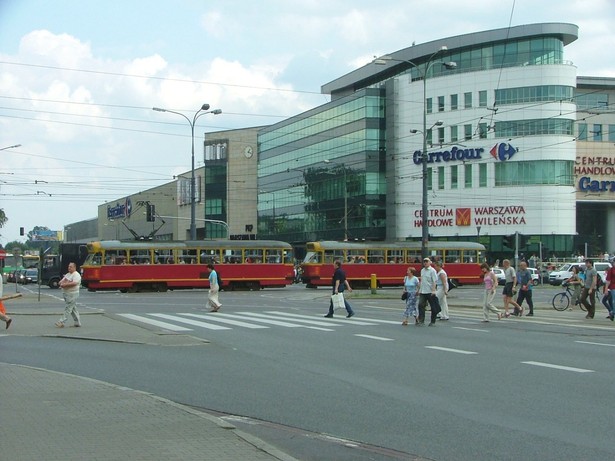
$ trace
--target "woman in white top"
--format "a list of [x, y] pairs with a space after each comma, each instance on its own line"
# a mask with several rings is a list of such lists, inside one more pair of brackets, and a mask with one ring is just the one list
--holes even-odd
[[440, 306], [441, 310], [440, 315], [440, 320], [449, 320], [449, 316], [447, 300], [448, 292], [448, 278], [447, 273], [443, 269], [442, 261], [438, 260], [435, 263], [435, 268], [437, 273], [436, 290], [436, 295], [438, 299]]

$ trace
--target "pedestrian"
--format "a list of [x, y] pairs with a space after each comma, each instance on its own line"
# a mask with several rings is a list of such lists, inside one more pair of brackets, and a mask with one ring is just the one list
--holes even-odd
[[415, 319], [415, 324], [418, 324], [417, 296], [419, 285], [419, 279], [415, 276], [416, 272], [413, 267], [408, 267], [407, 274], [404, 279], [404, 293], [406, 293], [406, 307], [403, 316], [402, 325], [407, 326], [409, 317], [412, 315]]
[[63, 296], [65, 303], [65, 309], [63, 314], [59, 321], [55, 323], [55, 326], [59, 328], [63, 328], [70, 315], [73, 319], [75, 327], [81, 327], [80, 317], [76, 303], [79, 296], [79, 291], [81, 283], [81, 275], [76, 270], [76, 265], [74, 262], [70, 262], [68, 266], [68, 273], [59, 281], [59, 286], [63, 291]]
[[[584, 284], [581, 295], [580, 301], [586, 308], [587, 312], [586, 319], [593, 319], [595, 314], [595, 296], [598, 274], [596, 270], [593, 266], [593, 261], [590, 259], [586, 259], [585, 262], [586, 267]], [[589, 303], [587, 299], [589, 296]]]
[[428, 258], [423, 258], [423, 267], [421, 271], [419, 294], [419, 321], [416, 325], [424, 325], [425, 317], [426, 304], [429, 303], [431, 310], [431, 318], [429, 326], [435, 326], [437, 315], [439, 312], [439, 305], [436, 293], [437, 274], [435, 269], [431, 265], [431, 260]]
[[[520, 268], [516, 275], [518, 283], [521, 287], [518, 294], [516, 302], [520, 307], [525, 299], [529, 307], [529, 311], [525, 316], [535, 316], [533, 311], [534, 307], [532, 299], [532, 275], [527, 266], [527, 262], [523, 261], [520, 264]], [[521, 315], [522, 311], [515, 309], [514, 315]]]
[[580, 300], [581, 289], [583, 284], [583, 281], [581, 277], [579, 266], [574, 265], [571, 269], [572, 273], [571, 277], [567, 279], [564, 283], [566, 285], [571, 285], [573, 292], [572, 294], [571, 307], [579, 304]]
[[220, 286], [217, 272], [213, 264], [209, 263], [207, 267], [209, 271], [209, 282], [210, 286], [208, 296], [208, 305], [211, 307], [210, 312], [218, 312], [222, 304], [220, 303], [218, 298], [219, 290]]
[[[340, 293], [343, 295], [345, 289], [352, 293], [352, 289], [347, 281], [345, 272], [342, 268], [342, 264], [340, 260], [336, 260], [334, 263], [334, 273], [332, 277], [332, 287], [334, 295]], [[352, 318], [355, 314], [352, 308], [344, 297], [344, 303], [347, 313], [347, 318]], [[334, 310], [333, 301], [331, 298], [328, 313], [324, 316], [327, 318], [332, 318]]]
[[502, 316], [499, 310], [494, 306], [493, 302], [496, 292], [496, 287], [498, 283], [496, 276], [487, 263], [482, 263], [480, 267], [483, 274], [484, 290], [483, 313], [483, 322], [489, 322], [489, 313], [492, 312], [497, 314], [498, 321]]
[[610, 295], [610, 304], [612, 309], [609, 317], [612, 322], [615, 316], [615, 266], [612, 265], [606, 272], [606, 282], [603, 289], [604, 293]]
[[505, 276], [505, 285], [503, 291], [504, 315], [506, 318], [510, 317], [510, 313], [508, 311], [510, 303], [522, 314], [523, 310], [513, 299], [516, 290], [517, 284], [517, 279], [515, 269], [510, 265], [510, 261], [508, 259], [504, 259], [502, 263]]
[[6, 326], [5, 328], [8, 329], [10, 326], [12, 322], [12, 318], [6, 314], [6, 310], [2, 300], [3, 294], [3, 282], [1, 278], [0, 279], [0, 319], [5, 322]]
[[446, 321], [449, 320], [449, 315], [447, 299], [448, 293], [448, 277], [446, 272], [444, 271], [442, 262], [443, 261], [439, 260], [435, 262], [435, 269], [437, 274], [436, 289], [436, 296], [437, 296], [441, 311], [440, 312], [440, 320]]

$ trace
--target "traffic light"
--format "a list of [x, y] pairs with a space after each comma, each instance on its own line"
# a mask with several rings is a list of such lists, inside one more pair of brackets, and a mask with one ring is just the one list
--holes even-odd
[[155, 220], [155, 205], [149, 204], [147, 204], [146, 207], [146, 221], [149, 222], [154, 222]]
[[514, 249], [515, 247], [515, 234], [510, 234], [512, 235], [507, 235], [503, 237], [503, 245], [511, 249]]
[[526, 248], [529, 238], [528, 236], [522, 234], [518, 234], [519, 236], [519, 248]]
[[20, 236], [24, 236], [25, 234], [25, 229], [24, 227], [20, 227]]

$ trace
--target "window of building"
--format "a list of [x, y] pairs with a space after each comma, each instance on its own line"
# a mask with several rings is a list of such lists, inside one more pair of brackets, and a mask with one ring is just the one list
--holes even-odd
[[488, 164], [483, 163], [479, 164], [479, 187], [487, 187], [487, 165]]
[[445, 101], [444, 103], [445, 97], [443, 96], [438, 96], [438, 110], [439, 112], [443, 112], [445, 109]]
[[458, 96], [457, 94], [453, 94], [451, 95], [450, 96], [450, 106], [451, 106], [450, 110], [457, 110], [458, 108]]
[[472, 181], [473, 165], [470, 163], [468, 163], [464, 165], [464, 187], [467, 188], [472, 188]]
[[593, 127], [592, 133], [593, 137], [593, 141], [597, 141], [598, 142], [602, 141], [602, 125], [600, 124], [594, 124]]
[[433, 131], [431, 128], [427, 130], [427, 132], [426, 141], [428, 145], [432, 145], [433, 143]]
[[479, 91], [479, 107], [487, 107], [487, 91], [485, 90], [481, 90], [483, 91]]
[[611, 142], [615, 142], [615, 125], [611, 124], [609, 124], [608, 127], [608, 141]]
[[444, 167], [439, 167], [437, 168], [438, 180], [438, 189], [442, 191], [445, 187], [445, 171]]
[[471, 92], [467, 92], [465, 93], [464, 94], [464, 108], [467, 109], [472, 107], [472, 94]]
[[578, 123], [577, 126], [577, 133], [578, 131], [577, 139], [581, 141], [587, 141], [588, 137], [587, 138], [588, 132], [588, 125], [585, 123]]
[[577, 106], [577, 110], [604, 109], [608, 109], [608, 95], [605, 93], [589, 93], [587, 94], [576, 94], [575, 99]]
[[433, 190], [433, 173], [432, 168], [428, 168], [427, 171], [427, 186], [428, 190]]
[[432, 98], [427, 98], [426, 101], [426, 112], [428, 113], [432, 113], [433, 109], [433, 103]]
[[467, 140], [471, 140], [472, 138], [472, 125], [470, 124], [465, 124], [464, 127], [464, 139]]
[[217, 215], [222, 214], [223, 210], [223, 200], [219, 198], [214, 198], [205, 200], [206, 206], [205, 210], [207, 216], [213, 215]]
[[451, 189], [458, 189], [458, 165], [454, 165], [450, 167], [451, 171]]
[[445, 141], [445, 137], [444, 133], [445, 131], [444, 127], [439, 127], [438, 130], [438, 142], [439, 144], [443, 144]]
[[483, 139], [487, 138], [487, 132], [488, 128], [487, 127], [487, 123], [479, 123], [479, 138]]
[[496, 162], [495, 167], [495, 186], [502, 186], [544, 185], [559, 185], [572, 186], [574, 182], [574, 177], [573, 173], [574, 165], [574, 161], [555, 160], [535, 161], [501, 162]]
[[458, 140], [458, 126], [454, 125], [452, 126], [450, 126], [450, 141], [453, 142], [457, 142]]
[[503, 121], [497, 123], [495, 129], [497, 137], [516, 137], [534, 135], [561, 134], [562, 135], [573, 135], [573, 120], [548, 118], [550, 119], [531, 119], [523, 120]]
[[573, 101], [574, 88], [569, 86], [553, 85], [543, 85], [539, 86], [522, 87], [499, 89], [495, 91], [495, 102], [496, 106], [502, 105], [513, 104], [548, 101]]

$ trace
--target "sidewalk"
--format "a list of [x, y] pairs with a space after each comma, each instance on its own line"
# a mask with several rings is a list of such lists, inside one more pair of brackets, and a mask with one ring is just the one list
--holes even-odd
[[[87, 378], [52, 371], [0, 362], [0, 387], [2, 394], [0, 409], [0, 420], [3, 424], [0, 458], [10, 460], [82, 461], [106, 460], [154, 461], [183, 460], [239, 461], [244, 460], [291, 461], [296, 460], [259, 439], [236, 429], [233, 425], [219, 418], [150, 394]], [[36, 294], [24, 294], [23, 298], [6, 301], [7, 312], [15, 319], [10, 329], [0, 331], [0, 345], [4, 336], [20, 335], [54, 336], [75, 340], [117, 341], [165, 346], [192, 346], [207, 347], [207, 341], [181, 334], [159, 334], [112, 318], [100, 312], [82, 311], [82, 328], [66, 327], [58, 330], [54, 325], [63, 309], [63, 303], [48, 297], [38, 302]]]

